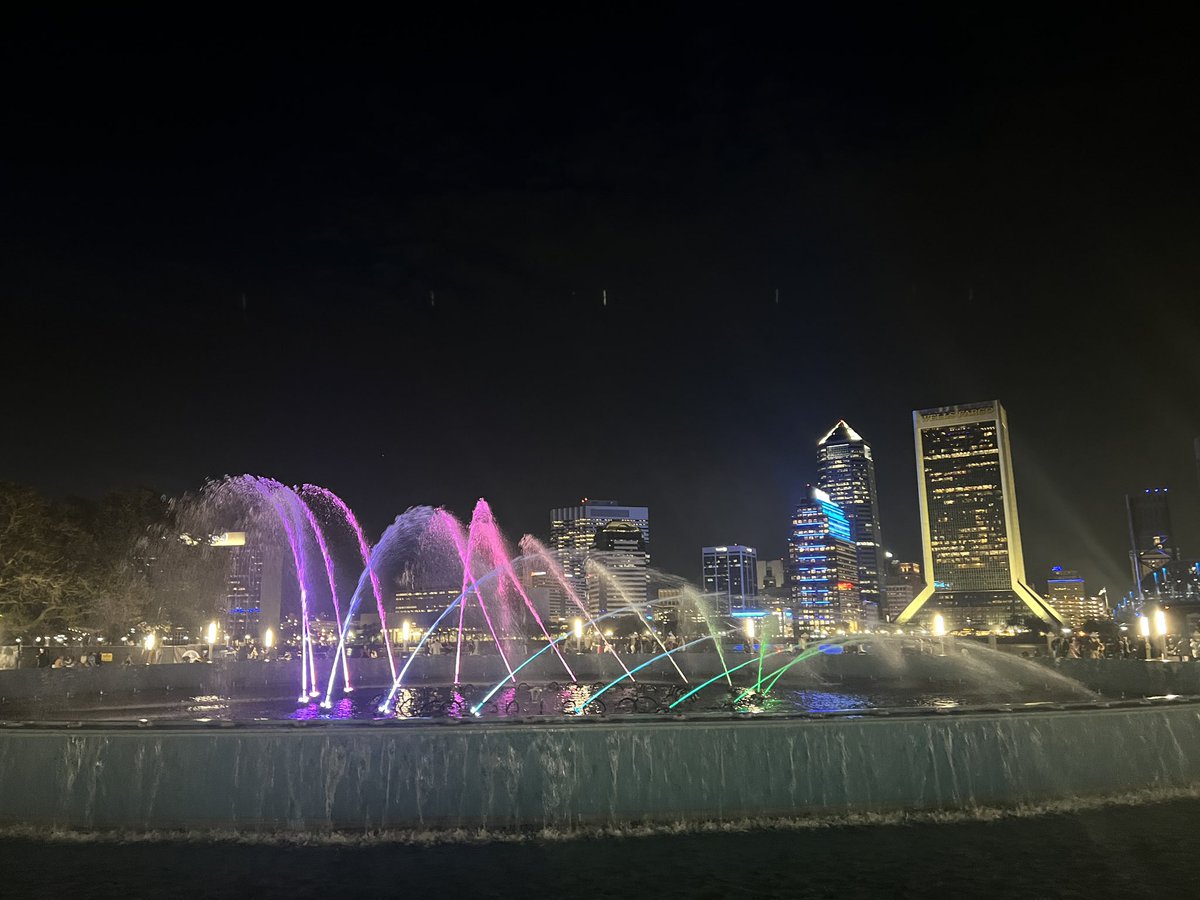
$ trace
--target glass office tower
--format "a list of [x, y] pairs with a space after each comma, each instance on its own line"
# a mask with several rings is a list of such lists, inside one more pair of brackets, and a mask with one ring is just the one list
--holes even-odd
[[717, 613], [726, 615], [735, 610], [755, 608], [758, 593], [757, 572], [757, 552], [755, 548], [735, 544], [702, 548], [701, 584], [703, 593], [716, 595]]

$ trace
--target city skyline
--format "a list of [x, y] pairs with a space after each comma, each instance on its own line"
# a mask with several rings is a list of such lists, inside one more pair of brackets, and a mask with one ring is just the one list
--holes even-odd
[[[1106, 588], [1114, 603], [1131, 591], [1132, 583], [1129, 573], [1129, 548], [1128, 497], [1154, 492], [1156, 488], [1143, 488], [1139, 482], [1128, 480], [1133, 487], [1116, 499], [1118, 505], [1098, 530], [1108, 531], [1108, 543], [1115, 546], [1113, 554], [1107, 557], [1094, 550], [1100, 542], [1089, 534], [1085, 551], [1072, 554], [1068, 549], [1072, 535], [1065, 530], [1059, 533], [1063, 539], [1059, 542], [1040, 542], [1026, 549], [1033, 561], [1029, 565], [1029, 570], [1035, 572], [1066, 562], [1070, 568], [1080, 570], [1087, 581], [1098, 589]], [[1200, 530], [1189, 527], [1200, 507], [1195, 490], [1189, 490], [1186, 480], [1182, 488], [1171, 485], [1166, 488], [1174, 499], [1175, 520], [1185, 523], [1182, 527], [1175, 523], [1172, 539], [1177, 550], [1185, 557], [1200, 557]], [[684, 543], [684, 529], [659, 533], [655, 567], [664, 571], [687, 576], [692, 568], [682, 559], [696, 550]], [[776, 528], [763, 517], [750, 517], [744, 527], [730, 529], [741, 534], [762, 535], [761, 541], [740, 541], [764, 547], [765, 558], [786, 556], [787, 524]], [[921, 559], [919, 527], [907, 529], [889, 527], [883, 548], [899, 559]], [[512, 541], [527, 533], [544, 540], [553, 540], [553, 529], [546, 531], [544, 526], [518, 524], [509, 515], [506, 519]], [[820, 464], [813, 463], [805, 470], [797, 464], [794, 482], [804, 489], [788, 488], [787, 497], [797, 493], [804, 500], [808, 483], [815, 482]], [[431, 498], [421, 501], [461, 514], [469, 511], [475, 498], [462, 502], [461, 507]], [[902, 496], [897, 508], [912, 507], [910, 514], [918, 511], [916, 478], [910, 476], [912, 487], [909, 505]], [[659, 498], [658, 505], [667, 507], [669, 519], [679, 520], [679, 515], [670, 515], [672, 498], [651, 487], [648, 493]], [[1188, 451], [1183, 473], [1195, 475], [1195, 460], [1191, 454], [1191, 447], [1184, 447]], [[1036, 506], [1039, 497], [1035, 495], [1032, 504], [1023, 492], [1020, 503], [1022, 521], [1026, 519], [1025, 507]], [[1016, 443], [1037, 452], [1018, 427], [1013, 436]], [[880, 460], [880, 466], [884, 469], [896, 469], [898, 457], [893, 454], [887, 459]], [[1017, 454], [1014, 464], [1019, 476], [1029, 468]], [[899, 457], [901, 463], [914, 464], [910, 444], [907, 461]], [[713, 529], [704, 528], [705, 545], [712, 544], [707, 532]], [[892, 514], [885, 507], [881, 517], [891, 520]], [[178, 491], [194, 490], [196, 486], [180, 485]], [[889, 484], [891, 497], [902, 493]], [[787, 503], [789, 519], [796, 503]], [[1068, 506], [1066, 518], [1076, 518]], [[776, 508], [784, 504], [778, 496], [775, 501]], [[1197, 534], [1197, 541], [1190, 540], [1191, 534]], [[466, 492], [456, 491], [461, 496], [470, 496]], [[719, 524], [714, 529], [723, 530]]]

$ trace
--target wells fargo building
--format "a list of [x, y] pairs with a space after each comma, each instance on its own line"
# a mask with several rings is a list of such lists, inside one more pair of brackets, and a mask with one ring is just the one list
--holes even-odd
[[926, 586], [899, 616], [898, 624], [906, 623], [923, 610], [926, 617], [940, 610], [950, 628], [1004, 626], [1013, 615], [1035, 615], [1048, 622], [1061, 623], [1061, 617], [1027, 584], [1022, 553], [1006, 413], [998, 401], [914, 411], [914, 424]]

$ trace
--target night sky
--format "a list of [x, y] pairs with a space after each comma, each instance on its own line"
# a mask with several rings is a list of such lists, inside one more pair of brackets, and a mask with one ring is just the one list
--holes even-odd
[[355, 34], [323, 21], [296, 35], [276, 23], [166, 21], [139, 15], [11, 20], [3, 36], [3, 137], [0, 141], [0, 477], [68, 495], [138, 485], [169, 492], [196, 489], [206, 477], [250, 471], [339, 491], [376, 533], [407, 506], [429, 502], [465, 515], [485, 495], [509, 535], [547, 533], [549, 509], [588, 496], [650, 506], [655, 564], [696, 578], [701, 545], [739, 541], [782, 555], [790, 509], [814, 475], [816, 440], [842, 416], [875, 447], [885, 542], [901, 558], [919, 556], [912, 409], [998, 397], [1009, 411], [1028, 571], [1037, 584], [1051, 562], [1081, 568], [1093, 589], [1126, 590], [1124, 492], [1170, 485], [1181, 549], [1200, 556], [1200, 493], [1191, 443], [1200, 433], [1197, 287], [1200, 279], [1200, 158], [1195, 51], [1180, 23], [905, 13], [703, 20], [682, 6], [658, 12], [536, 14], [359, 23]]

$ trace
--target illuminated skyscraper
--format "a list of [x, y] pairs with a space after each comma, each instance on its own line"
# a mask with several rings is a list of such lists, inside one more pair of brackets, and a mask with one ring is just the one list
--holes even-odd
[[733, 610], [754, 607], [758, 592], [757, 575], [757, 551], [753, 548], [740, 545], [725, 545], [702, 548], [702, 589], [705, 594], [717, 594], [718, 613], [727, 614]]
[[850, 523], [844, 512], [823, 490], [813, 488], [809, 499], [799, 503], [793, 515], [789, 542], [788, 575], [793, 622], [800, 628], [824, 628], [846, 625], [857, 627], [862, 620], [862, 607], [854, 581], [857, 576], [857, 561]]
[[[649, 527], [648, 508], [623, 506], [613, 501], [593, 501], [585, 498], [578, 506], [551, 509], [550, 549], [554, 551], [567, 581], [582, 601], [594, 607], [588, 600], [587, 560], [596, 548], [596, 539], [600, 530], [610, 523], [622, 521], [632, 523], [640, 533], [643, 547], [643, 579], [649, 564]], [[562, 589], [555, 586], [550, 593], [550, 613], [552, 618], [562, 622], [577, 612]], [[647, 593], [644, 585], [639, 593], [643, 601]]]
[[1033, 614], [1048, 622], [1061, 623], [1061, 616], [1027, 584], [1021, 544], [1006, 413], [998, 401], [914, 411], [914, 424], [926, 586], [898, 617], [898, 624], [906, 623], [933, 598], [927, 613], [942, 611], [950, 627], [1004, 625], [1012, 615]]
[[861, 600], [875, 604], [882, 618], [886, 613], [886, 596], [883, 591], [883, 580], [886, 568], [882, 545], [874, 463], [871, 448], [844, 420], [839, 420], [818, 443], [817, 485], [844, 511], [850, 522], [853, 541], [856, 545], [857, 575], [855, 579]]

